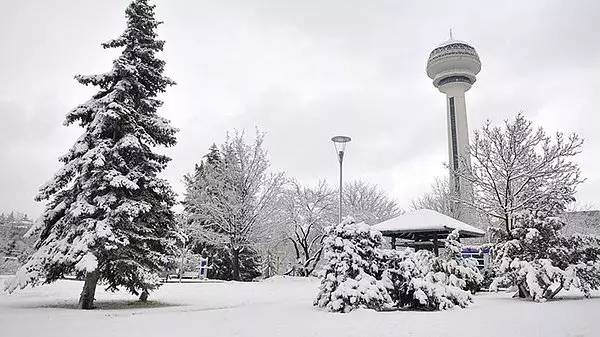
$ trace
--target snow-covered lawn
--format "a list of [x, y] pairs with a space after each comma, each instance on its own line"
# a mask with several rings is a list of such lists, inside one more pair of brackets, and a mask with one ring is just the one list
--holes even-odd
[[167, 284], [151, 295], [152, 302], [143, 308], [127, 293], [108, 293], [99, 288], [96, 295], [98, 310], [84, 311], [73, 309], [83, 284], [78, 281], [60, 281], [52, 285], [26, 289], [11, 295], [0, 293], [0, 337], [32, 336], [59, 337], [78, 336], [112, 336], [143, 337], [200, 336], [204, 337], [251, 336], [268, 337], [273, 336], [300, 337], [319, 336], [358, 336], [362, 337], [415, 336], [505, 337], [510, 336], [600, 336], [600, 293], [595, 293], [592, 299], [583, 299], [578, 293], [565, 294], [548, 303], [534, 303], [511, 299], [509, 294], [477, 294], [473, 305], [466, 309], [458, 309], [441, 312], [377, 312], [369, 310], [358, 310], [349, 314], [338, 314], [321, 311], [312, 306], [319, 280], [277, 277], [263, 282], [241, 283], [236, 282]]

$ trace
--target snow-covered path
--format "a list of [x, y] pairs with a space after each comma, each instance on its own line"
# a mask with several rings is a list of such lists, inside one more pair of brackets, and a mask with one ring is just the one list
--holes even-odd
[[23, 290], [12, 295], [0, 294], [0, 337], [32, 336], [57, 337], [82, 336], [142, 336], [146, 337], [195, 336], [258, 336], [262, 337], [281, 336], [291, 337], [328, 336], [370, 336], [375, 337], [398, 336], [476, 336], [481, 337], [504, 336], [600, 336], [600, 293], [591, 299], [583, 299], [579, 294], [565, 294], [558, 300], [541, 304], [511, 299], [509, 294], [479, 294], [471, 307], [443, 312], [380, 312], [360, 310], [347, 314], [334, 314], [315, 309], [312, 304], [319, 281], [294, 278], [277, 278], [257, 283], [209, 283], [167, 284], [151, 295], [153, 307], [140, 307], [132, 304], [135, 299], [125, 293], [106, 293], [100, 287], [97, 292], [97, 303], [101, 309], [92, 311], [81, 311], [73, 308], [83, 283], [76, 281], [61, 281], [52, 285]]

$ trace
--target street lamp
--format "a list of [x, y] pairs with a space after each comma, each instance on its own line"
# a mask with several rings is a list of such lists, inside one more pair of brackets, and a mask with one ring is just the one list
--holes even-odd
[[351, 138], [346, 136], [336, 136], [331, 139], [333, 141], [338, 158], [339, 164], [339, 223], [343, 222], [342, 221], [342, 166], [345, 148], [347, 143], [351, 141]]

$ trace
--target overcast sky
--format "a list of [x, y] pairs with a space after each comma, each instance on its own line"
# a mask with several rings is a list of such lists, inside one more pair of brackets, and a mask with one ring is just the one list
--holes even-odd
[[[436, 176], [446, 176], [447, 145], [445, 100], [424, 72], [430, 49], [447, 38], [451, 27], [456, 38], [470, 42], [479, 53], [483, 67], [473, 88], [466, 94], [469, 129], [479, 128], [487, 118], [497, 123], [521, 111], [549, 131], [578, 132], [585, 140], [584, 151], [577, 159], [587, 180], [578, 190], [579, 203], [600, 207], [600, 35], [600, 1], [438, 1], [288, 1], [156, 0], [158, 18], [165, 22], [158, 33], [167, 42], [162, 56], [167, 62], [166, 72], [179, 83], [162, 96], [166, 103], [161, 111], [180, 130], [178, 146], [164, 151], [174, 158], [165, 174], [179, 194], [183, 191], [182, 175], [189, 172], [213, 142], [220, 143], [229, 129], [247, 129], [251, 135], [256, 126], [268, 134], [266, 140], [273, 168], [308, 184], [323, 178], [336, 184], [337, 163], [330, 137], [339, 134], [352, 136], [345, 161], [345, 178], [376, 182], [405, 208], [410, 200], [427, 191]], [[73, 75], [107, 72], [116, 53], [103, 50], [99, 44], [120, 34], [124, 28], [125, 0], [4, 1], [0, 13], [0, 210], [18, 210], [37, 217], [44, 206], [33, 201], [38, 188], [60, 167], [57, 158], [66, 152], [83, 130], [62, 125], [65, 114], [96, 92], [73, 81]]]

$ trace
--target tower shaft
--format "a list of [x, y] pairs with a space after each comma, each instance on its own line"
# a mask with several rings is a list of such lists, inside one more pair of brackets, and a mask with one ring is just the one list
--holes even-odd
[[469, 138], [465, 98], [465, 92], [467, 88], [460, 82], [447, 84], [439, 89], [446, 94], [447, 118], [448, 135], [449, 171], [449, 185], [451, 193], [454, 198], [468, 202], [472, 201], [473, 195], [473, 189], [471, 183], [457, 176], [456, 172], [462, 169], [466, 166], [470, 166], [469, 143]]

